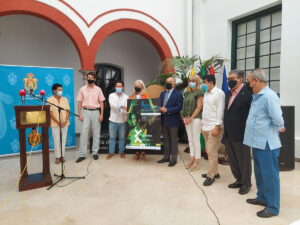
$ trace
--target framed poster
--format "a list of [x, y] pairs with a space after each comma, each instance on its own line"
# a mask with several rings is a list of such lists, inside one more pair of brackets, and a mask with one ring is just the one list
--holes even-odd
[[127, 106], [128, 110], [127, 113], [127, 126], [126, 145], [126, 149], [145, 150], [161, 150], [161, 112], [159, 111], [160, 105], [160, 99], [128, 99]]

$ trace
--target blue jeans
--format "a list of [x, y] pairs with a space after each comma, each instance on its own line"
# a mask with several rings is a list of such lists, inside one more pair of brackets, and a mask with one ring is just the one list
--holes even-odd
[[110, 137], [109, 142], [109, 154], [113, 154], [115, 153], [115, 149], [117, 133], [118, 133], [119, 141], [118, 148], [119, 146], [119, 153], [124, 153], [125, 147], [125, 137], [126, 127], [126, 123], [115, 123], [111, 121], [109, 121], [109, 133]]
[[279, 172], [278, 157], [280, 152], [280, 148], [272, 150], [270, 150], [268, 143], [265, 150], [254, 148], [253, 149], [254, 167], [254, 171], [256, 180], [257, 190], [258, 190], [256, 199], [260, 202], [265, 203], [267, 208], [275, 215], [279, 214], [280, 204], [280, 185]]

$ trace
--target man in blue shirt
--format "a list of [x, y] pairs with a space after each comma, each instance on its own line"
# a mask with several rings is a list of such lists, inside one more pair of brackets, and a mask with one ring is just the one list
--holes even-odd
[[278, 132], [285, 132], [284, 122], [280, 105], [280, 101], [276, 93], [267, 86], [267, 77], [263, 69], [256, 69], [251, 71], [247, 78], [247, 86], [254, 94], [246, 124], [244, 143], [252, 148], [254, 163], [254, 170], [257, 188], [257, 197], [254, 199], [247, 199], [247, 202], [251, 204], [265, 206], [264, 210], [257, 212], [257, 216], [266, 218], [274, 216], [279, 214], [280, 202], [280, 186], [278, 160], [281, 145]]

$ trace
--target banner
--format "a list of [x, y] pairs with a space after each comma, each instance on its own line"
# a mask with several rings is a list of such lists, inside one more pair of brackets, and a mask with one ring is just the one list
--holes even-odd
[[161, 114], [159, 110], [160, 106], [160, 99], [128, 99], [127, 105], [128, 109], [127, 118], [127, 128], [126, 149], [147, 150], [161, 150]]
[[[47, 99], [53, 95], [52, 90], [52, 85], [55, 83], [59, 83], [63, 85], [63, 96], [68, 99], [70, 106], [70, 111], [74, 113], [74, 92], [73, 69], [57, 68], [34, 67], [24, 66], [20, 66], [0, 65], [0, 79], [1, 77], [0, 87], [0, 156], [19, 153], [19, 133], [16, 127], [16, 120], [13, 106], [20, 105], [42, 105], [42, 101], [29, 96], [29, 91], [31, 87], [34, 91], [34, 94], [39, 96], [39, 90], [45, 90], [46, 94], [45, 99]], [[76, 146], [75, 133], [75, 118], [70, 115], [70, 124], [68, 130], [66, 147], [71, 147]], [[32, 129], [28, 128], [26, 131], [27, 144], [26, 148], [29, 152], [32, 146], [28, 144], [28, 141], [32, 135]], [[24, 104], [23, 104], [19, 95], [19, 89], [25, 89], [27, 93]], [[49, 127], [49, 148], [54, 150], [54, 145], [52, 135], [52, 129]], [[42, 143], [33, 148], [34, 151], [38, 151], [42, 149]], [[41, 128], [37, 130], [41, 135]]]

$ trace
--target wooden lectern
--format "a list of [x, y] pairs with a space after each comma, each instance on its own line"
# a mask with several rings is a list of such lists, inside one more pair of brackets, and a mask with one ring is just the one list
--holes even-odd
[[48, 105], [43, 106], [39, 105], [34, 106], [14, 106], [16, 117], [16, 127], [19, 131], [20, 155], [21, 174], [24, 169], [26, 164], [27, 159], [26, 152], [26, 139], [25, 132], [26, 128], [36, 128], [38, 125], [38, 117], [39, 119], [39, 127], [42, 127], [42, 145], [43, 167], [43, 172], [35, 174], [28, 175], [27, 168], [24, 172], [19, 184], [19, 191], [29, 190], [52, 185], [52, 180], [50, 172], [49, 157], [49, 135], [48, 131], [50, 124], [50, 106]]

